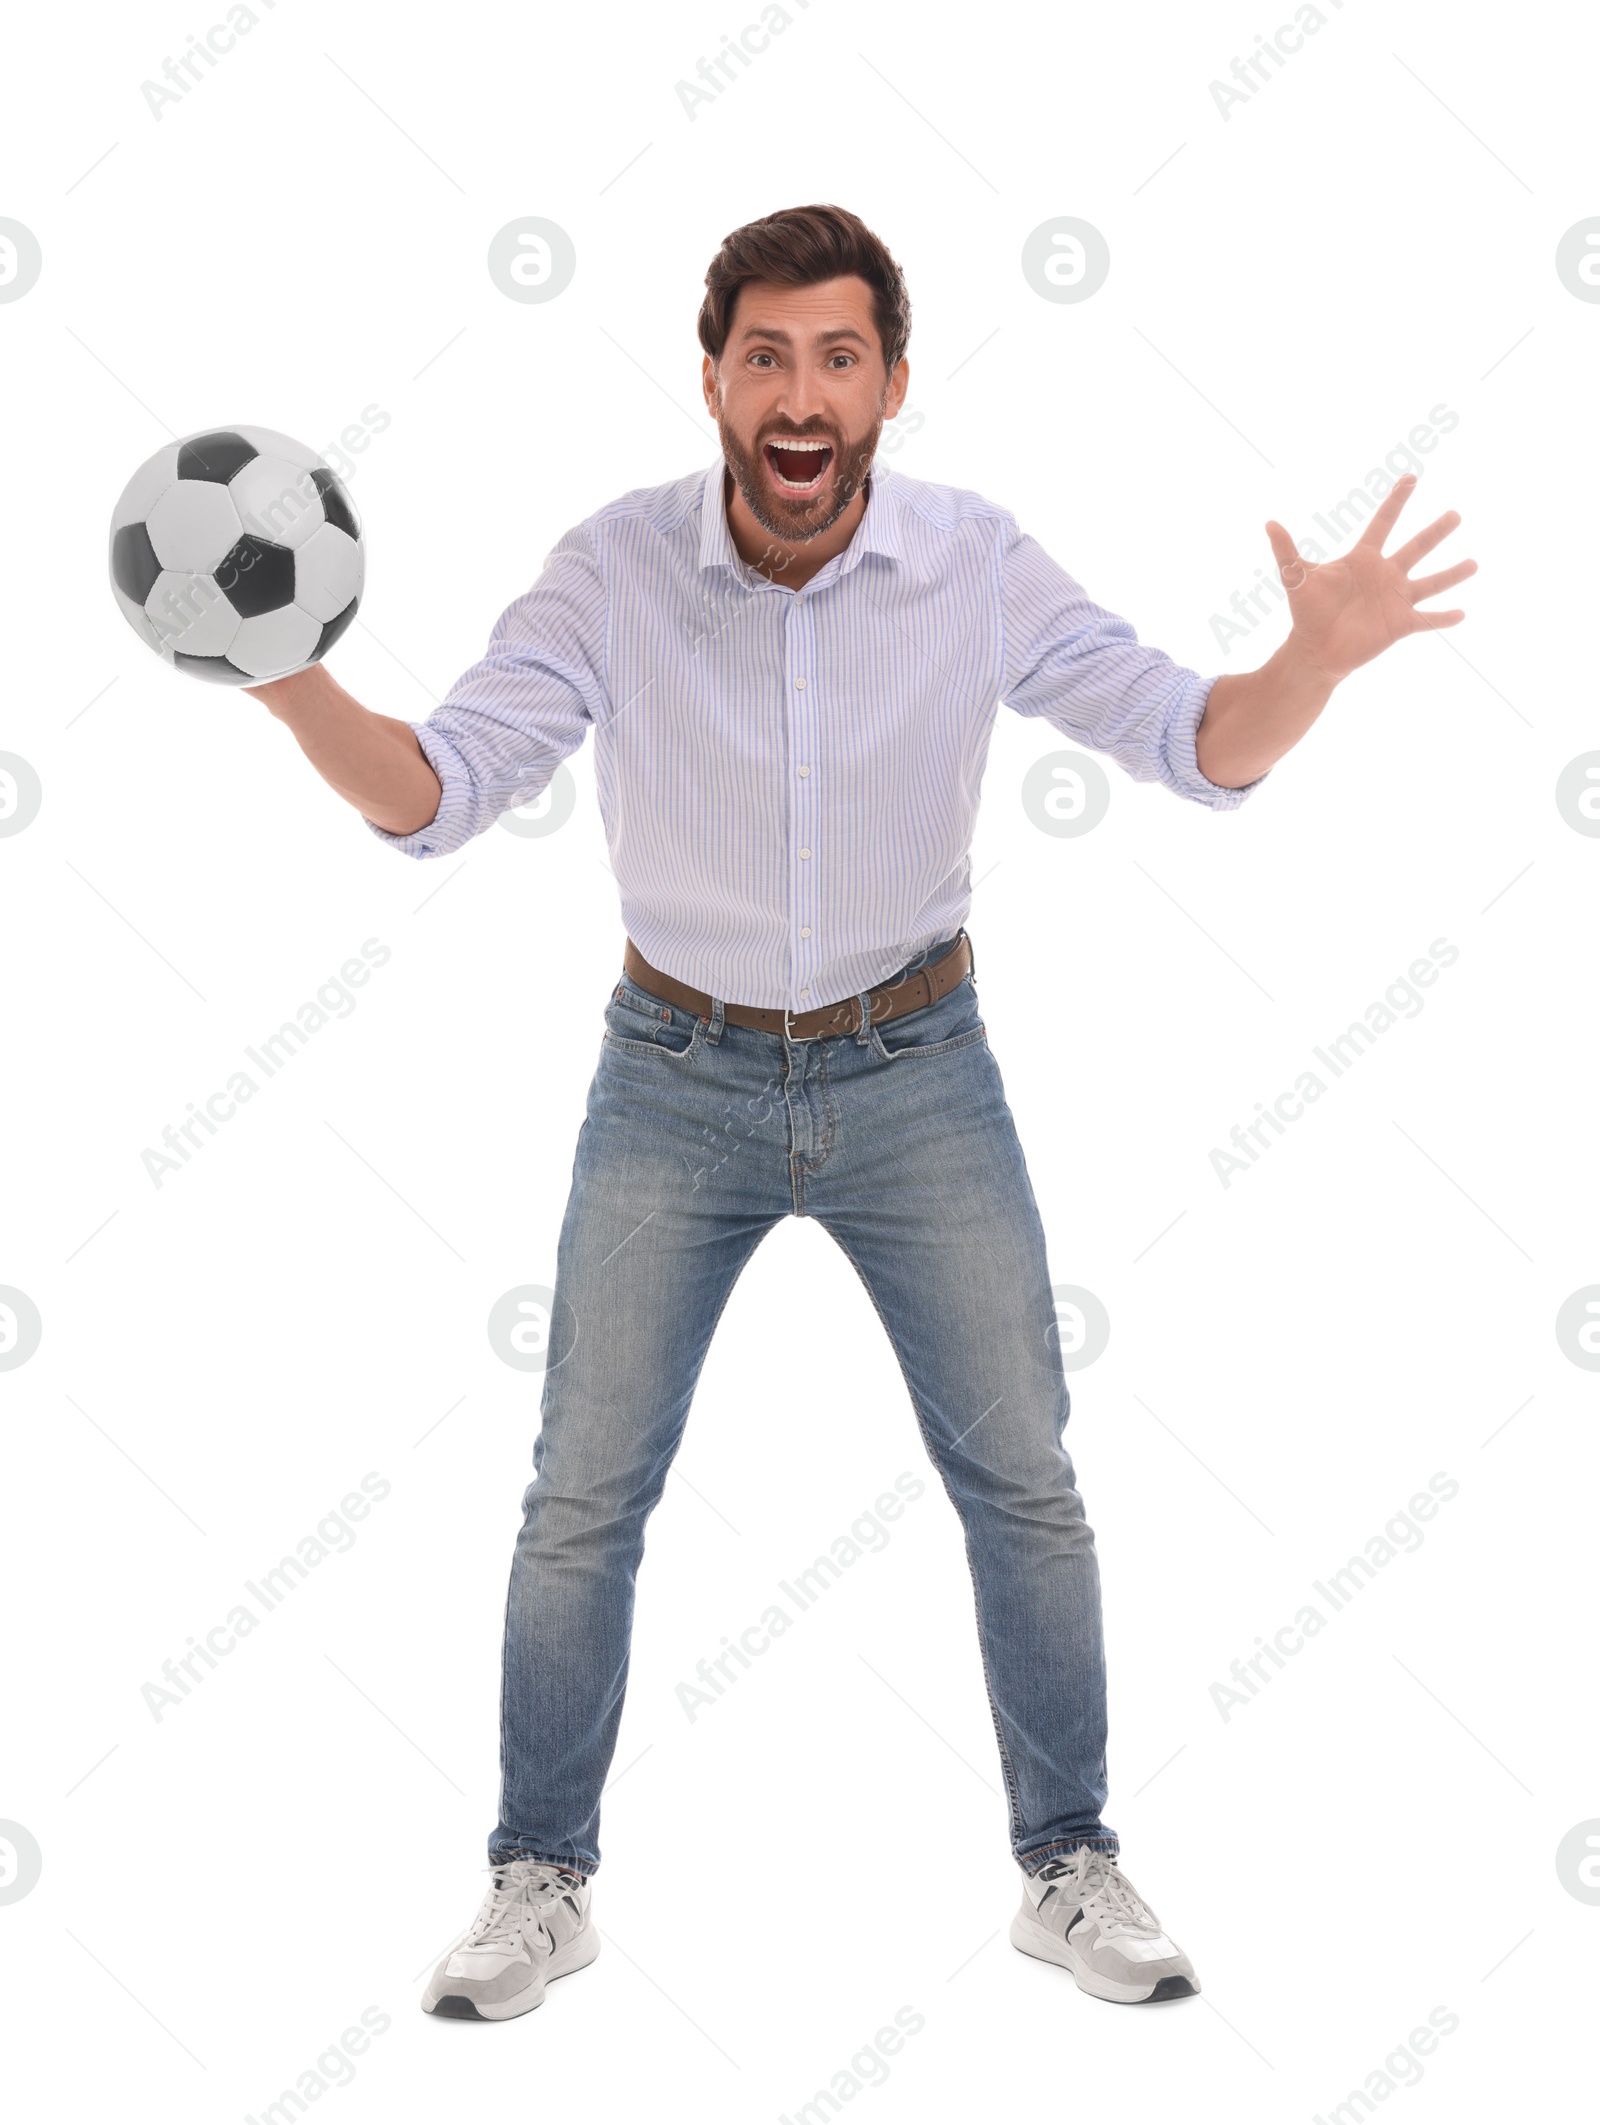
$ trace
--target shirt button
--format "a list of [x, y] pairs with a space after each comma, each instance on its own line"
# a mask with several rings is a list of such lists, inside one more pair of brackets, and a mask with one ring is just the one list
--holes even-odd
[[812, 934], [812, 930], [810, 926], [803, 926], [800, 931], [801, 938], [809, 938]]
[[809, 848], [803, 848], [799, 851], [799, 855], [802, 860], [809, 860], [812, 853]]
[[799, 991], [799, 996], [803, 999], [808, 998], [811, 992], [809, 988], [804, 988]]
[[796, 678], [794, 683], [797, 690], [805, 690], [807, 683], [806, 678], [802, 676]]
[[798, 773], [801, 778], [809, 777], [811, 771], [809, 765], [805, 765], [798, 768]]

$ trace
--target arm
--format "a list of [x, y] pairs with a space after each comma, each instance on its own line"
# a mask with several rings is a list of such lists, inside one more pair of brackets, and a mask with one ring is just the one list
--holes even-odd
[[242, 690], [265, 703], [272, 715], [290, 729], [308, 759], [333, 789], [377, 826], [403, 836], [420, 830], [435, 819], [441, 796], [441, 782], [424, 754], [410, 724], [364, 709], [319, 663], [287, 678]]
[[1270, 521], [1266, 527], [1288, 596], [1292, 623], [1290, 635], [1260, 669], [1249, 674], [1225, 674], [1214, 681], [1194, 741], [1200, 772], [1222, 787], [1241, 787], [1260, 777], [1306, 733], [1342, 678], [1410, 633], [1454, 626], [1466, 616], [1462, 610], [1419, 612], [1416, 605], [1477, 572], [1470, 558], [1432, 576], [1411, 580], [1408, 570], [1461, 523], [1454, 510], [1433, 521], [1390, 557], [1382, 553], [1383, 542], [1416, 484], [1408, 473], [1383, 501], [1354, 547], [1344, 557], [1315, 565], [1304, 560], [1284, 526]]
[[401, 853], [420, 859], [453, 854], [507, 810], [536, 798], [608, 707], [603, 670], [606, 592], [591, 534], [581, 525], [560, 539], [533, 586], [500, 615], [486, 652], [423, 723], [416, 726], [366, 710], [319, 665], [257, 688], [245, 688], [291, 729], [307, 757], [332, 788], [360, 811], [371, 833]]
[[1015, 713], [1042, 719], [1067, 737], [1114, 758], [1135, 781], [1159, 781], [1174, 794], [1217, 810], [1233, 810], [1248, 800], [1249, 788], [1210, 781], [1196, 761], [1195, 734], [1216, 681], [1179, 664], [1161, 650], [1141, 644], [1132, 625], [1100, 605], [1008, 516], [1004, 523], [999, 560], [1003, 644], [998, 694]]

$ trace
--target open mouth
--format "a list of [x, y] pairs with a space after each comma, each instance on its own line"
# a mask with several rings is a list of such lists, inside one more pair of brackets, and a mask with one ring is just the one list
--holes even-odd
[[830, 467], [833, 455], [833, 445], [824, 441], [786, 439], [766, 442], [763, 447], [764, 458], [780, 492], [799, 498], [807, 498], [817, 493]]

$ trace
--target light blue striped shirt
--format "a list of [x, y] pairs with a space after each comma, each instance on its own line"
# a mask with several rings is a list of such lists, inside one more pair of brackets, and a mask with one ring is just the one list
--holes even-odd
[[535, 584], [499, 617], [486, 651], [415, 734], [443, 789], [435, 820], [411, 835], [374, 834], [415, 858], [445, 856], [545, 789], [558, 764], [594, 729], [598, 799], [627, 931], [651, 964], [726, 1001], [800, 1011], [860, 993], [963, 925], [970, 905], [970, 846], [997, 702], [1115, 758], [1129, 774], [1220, 810], [1236, 807], [1249, 791], [1212, 785], [1196, 765], [1195, 734], [1212, 682], [1139, 642], [1130, 625], [1097, 605], [1002, 509], [977, 495], [874, 466], [865, 513], [848, 546], [797, 591], [776, 586], [740, 560], [726, 524], [721, 457], [707, 470], [615, 500], [560, 539]]

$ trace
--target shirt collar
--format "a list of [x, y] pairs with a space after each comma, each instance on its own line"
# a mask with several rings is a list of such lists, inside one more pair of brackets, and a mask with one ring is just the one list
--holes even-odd
[[[869, 551], [899, 564], [904, 558], [899, 533], [897, 500], [891, 470], [875, 459], [870, 476], [866, 509], [847, 547], [812, 578], [807, 590], [851, 571]], [[725, 462], [720, 456], [708, 470], [703, 486], [698, 567], [702, 570], [722, 566], [741, 576], [750, 573], [732, 543], [723, 500]]]

